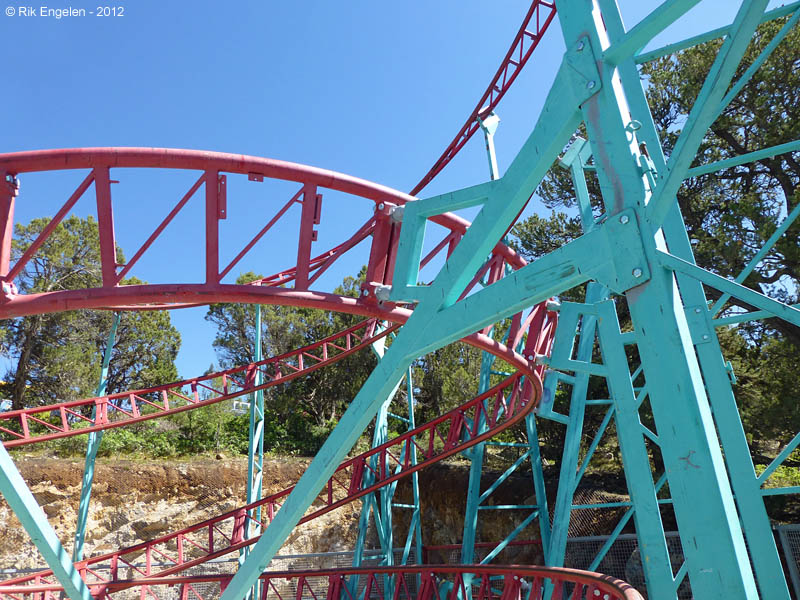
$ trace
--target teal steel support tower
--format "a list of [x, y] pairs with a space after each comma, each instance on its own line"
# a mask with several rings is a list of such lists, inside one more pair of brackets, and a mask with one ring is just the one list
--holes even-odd
[[[650, 598], [673, 598], [687, 575], [696, 598], [789, 598], [766, 516], [759, 479], [755, 477], [703, 288], [710, 286], [796, 324], [800, 322], [800, 311], [735, 283], [696, 267], [675, 195], [709, 126], [758, 66], [751, 67], [731, 89], [732, 78], [757, 25], [765, 19], [766, 0], [744, 2], [732, 26], [716, 34], [725, 38], [689, 118], [668, 160], [663, 154], [636, 66], [638, 52], [656, 35], [698, 3], [694, 0], [670, 0], [626, 32], [614, 0], [557, 2], [566, 51], [557, 78], [530, 138], [502, 177], [477, 186], [407, 204], [402, 215], [402, 230], [390, 299], [419, 304], [271, 526], [274, 536], [261, 540], [222, 597], [226, 600], [240, 599], [380, 406], [387, 400], [412, 360], [519, 310], [587, 282], [591, 282], [585, 305], [567, 304], [555, 344], [570, 348], [581, 318], [578, 358], [554, 350], [551, 365], [557, 378], [573, 383], [571, 414], [561, 416], [570, 430], [564, 469], [575, 468], [586, 381], [589, 376], [606, 377], [611, 397], [607, 415], [615, 419], [632, 505], [627, 518], [634, 517]], [[573, 141], [573, 176], [590, 158], [602, 191], [603, 215], [597, 219], [580, 189], [584, 236], [462, 299], [464, 287], [524, 205], [556, 158]], [[472, 206], [483, 208], [431, 285], [418, 285], [417, 272], [427, 218]], [[686, 561], [673, 573], [659, 512], [659, 492], [667, 481]], [[547, 549], [549, 565], [561, 563], [575, 477], [566, 477], [559, 491], [553, 533]], [[665, 468], [663, 476], [653, 473], [644, 439], [656, 444]], [[614, 305], [626, 302], [634, 331], [621, 334]], [[652, 410], [657, 431], [645, 430], [637, 412], [646, 397]], [[642, 364], [631, 368], [624, 348], [635, 345]], [[591, 350], [599, 342], [603, 364], [591, 363]], [[589, 138], [585, 142], [572, 137], [582, 123]], [[751, 568], [745, 536], [755, 559]], [[467, 523], [464, 539], [474, 535]], [[646, 383], [634, 386], [637, 376]]]

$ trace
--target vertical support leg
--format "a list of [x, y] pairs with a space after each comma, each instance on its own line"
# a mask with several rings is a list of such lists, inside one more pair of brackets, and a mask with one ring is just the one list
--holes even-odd
[[[364, 498], [359, 523], [359, 530], [353, 556], [353, 566], [357, 567], [362, 565], [366, 535], [372, 514], [383, 556], [382, 565], [389, 566], [394, 564], [393, 541], [393, 499], [396, 488], [396, 483], [386, 486]], [[381, 406], [376, 416], [372, 444], [374, 448], [388, 441], [388, 427], [389, 407], [399, 388], [400, 381], [392, 393]], [[410, 529], [406, 542], [402, 565], [407, 561], [412, 536], [419, 519], [418, 484], [418, 476], [414, 472], [412, 481], [415, 497], [415, 510], [410, 523]], [[414, 428], [411, 371], [410, 367], [406, 382], [409, 389], [409, 427]], [[372, 349], [379, 359], [383, 357], [386, 348], [384, 339], [373, 344]], [[388, 469], [388, 464], [379, 465], [380, 457], [376, 455], [370, 463], [373, 470]], [[351, 595], [355, 596], [358, 583], [358, 577], [351, 577], [348, 585]], [[367, 471], [363, 484], [365, 486], [371, 485], [373, 476]], [[392, 589], [393, 581], [387, 576], [384, 582], [385, 589]], [[416, 451], [412, 449], [413, 455], [409, 458], [416, 463]]]
[[205, 214], [205, 228], [206, 284], [215, 284], [219, 282], [219, 219], [224, 217], [225, 213], [224, 202], [220, 202], [225, 196], [224, 189], [225, 175], [221, 176], [218, 171], [208, 169], [205, 173], [205, 193], [206, 197]]
[[597, 308], [599, 340], [604, 363], [607, 370], [607, 380], [615, 408], [617, 434], [630, 498], [635, 508], [634, 516], [639, 547], [649, 597], [653, 600], [676, 600], [677, 596], [656, 493], [652, 477], [652, 472], [639, 415], [638, 404], [634, 391], [614, 304], [609, 300], [593, 305]]
[[313, 226], [320, 223], [320, 212], [322, 196], [317, 193], [317, 187], [308, 183], [304, 188], [303, 193], [302, 209], [299, 238], [296, 271], [295, 289], [302, 290], [308, 289], [309, 267], [312, 242], [316, 240], [317, 234]]
[[538, 504], [538, 515], [540, 530], [540, 536], [543, 552], [547, 551], [550, 542], [551, 528], [550, 518], [542, 464], [542, 458], [540, 453], [538, 433], [536, 423], [536, 418], [534, 414], [529, 414], [526, 418], [526, 433], [530, 450], [530, 459], [535, 496]]
[[[412, 475], [412, 499], [413, 505], [411, 523], [404, 549], [403, 560], [403, 564], [407, 564], [407, 562], [412, 536], [414, 541], [416, 563], [422, 563], [422, 539], [419, 482], [419, 474], [416, 470]], [[415, 411], [414, 389], [412, 374], [412, 370], [409, 366], [406, 378], [407, 386], [409, 430], [416, 429], [414, 410]], [[409, 458], [413, 467], [417, 464], [417, 450], [413, 437], [407, 447], [411, 453]]]
[[44, 514], [4, 446], [0, 443], [0, 491], [63, 587], [70, 600], [93, 600], [90, 591], [80, 576]]
[[[481, 443], [464, 452], [470, 460], [470, 468], [464, 522], [461, 553], [461, 564], [474, 564], [474, 550], [477, 534], [479, 508], [481, 493], [481, 479], [486, 443]], [[481, 358], [481, 366], [479, 384], [479, 395], [490, 388], [491, 378], [491, 369], [494, 362], [494, 356], [484, 351]], [[483, 411], [478, 423], [474, 424], [475, 431], [480, 433], [486, 430], [486, 424]], [[467, 589], [471, 589], [467, 582]]]
[[0, 204], [0, 278], [5, 278], [8, 274], [10, 266], [11, 248], [11, 243], [13, 238], [14, 226], [14, 216], [15, 200], [18, 190], [18, 182], [4, 171], [0, 171]]
[[[73, 563], [82, 560], [85, 537], [95, 465], [95, 461], [104, 431], [89, 433], [78, 512], [73, 551]], [[112, 353], [115, 342], [117, 329], [120, 321], [120, 313], [114, 313], [112, 324], [107, 340], [96, 397], [103, 396], [106, 392], [108, 373]], [[93, 418], [96, 418], [96, 407], [93, 411]]]
[[[650, 213], [645, 208], [651, 195], [644, 176], [638, 169], [640, 150], [627, 136], [626, 127], [631, 120], [628, 101], [618, 81], [626, 75], [604, 61], [601, 66], [601, 90], [581, 105], [596, 165], [601, 165], [597, 172], [607, 211], [611, 216], [626, 208], [634, 209], [642, 229], [643, 253], [639, 269], [652, 266], [650, 279], [626, 292], [659, 435], [677, 520], [681, 531], [691, 585], [696, 596], [707, 598], [757, 598], [757, 593], [707, 397], [681, 299], [673, 275], [658, 267], [657, 250], [665, 246], [658, 222], [649, 222]], [[620, 18], [616, 9], [591, 13], [575, 8], [559, 14], [568, 48], [576, 47], [587, 36], [591, 51], [599, 57], [609, 45], [605, 22]], [[640, 86], [636, 94], [645, 95]]]
[[[562, 455], [550, 542], [545, 553], [546, 566], [563, 566], [572, 507], [573, 497], [577, 483], [579, 458], [589, 380], [589, 373], [577, 372], [575, 376], [571, 394], [569, 414]], [[595, 317], [588, 315], [582, 320], [576, 360], [590, 363], [594, 346], [597, 322]], [[609, 291], [598, 283], [588, 283], [586, 297], [587, 305], [606, 299]], [[571, 336], [575, 333], [559, 327], [555, 336]]]
[[[249, 420], [248, 467], [246, 501], [248, 505], [262, 499], [263, 471], [264, 429], [265, 424], [264, 405], [264, 390], [258, 390], [252, 394], [250, 403]], [[262, 358], [262, 307], [259, 303], [255, 308], [254, 362], [260, 362]], [[261, 534], [261, 506], [248, 512], [245, 527], [245, 535], [247, 539]], [[258, 368], [255, 373], [254, 386], [259, 387], [263, 381], [263, 373]], [[240, 551], [239, 564], [243, 563], [249, 551], [249, 546]], [[258, 600], [259, 586], [252, 587], [250, 594], [253, 600]]]
[[[778, 600], [789, 600], [789, 591], [776, 543], [766, 511], [730, 381], [723, 362], [721, 349], [714, 329], [711, 325], [706, 295], [700, 282], [678, 273], [678, 282], [685, 305], [702, 316], [698, 321], [706, 323], [709, 338], [695, 347], [704, 376], [708, 394], [724, 453], [730, 479], [760, 591], [763, 597]], [[666, 162], [647, 102], [641, 93], [641, 85], [633, 59], [628, 59], [618, 66], [633, 118], [646, 125], [638, 133], [646, 144], [657, 172], [666, 172]], [[669, 210], [663, 225], [663, 231], [671, 253], [690, 262], [694, 262], [691, 245], [683, 219], [677, 204], [673, 204]], [[611, 41], [616, 42], [624, 36], [621, 19], [613, 16], [605, 19]], [[599, 0], [606, 14], [613, 15], [612, 0]]]
[[101, 265], [101, 269], [103, 285], [108, 287], [116, 285], [117, 281], [116, 272], [116, 249], [111, 192], [110, 169], [106, 167], [95, 167], [94, 172], [94, 180], [96, 197]]

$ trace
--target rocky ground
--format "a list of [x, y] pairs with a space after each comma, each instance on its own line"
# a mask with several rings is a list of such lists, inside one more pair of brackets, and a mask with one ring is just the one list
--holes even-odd
[[[108, 552], [183, 528], [245, 504], [246, 459], [221, 457], [186, 461], [98, 460], [85, 547], [85, 557]], [[84, 461], [26, 456], [18, 456], [16, 463], [68, 552], [72, 549]], [[461, 540], [469, 468], [464, 464], [439, 464], [423, 470], [420, 475], [420, 487], [423, 540], [426, 545], [455, 544]], [[351, 550], [356, 539], [361, 503], [355, 502], [298, 527], [279, 553], [285, 555]], [[0, 571], [41, 567], [42, 559], [8, 506], [0, 500]], [[264, 470], [264, 495], [275, 493], [295, 483], [310, 460], [283, 456], [266, 460]], [[478, 540], [494, 541], [505, 537], [528, 513], [500, 509], [481, 511]], [[489, 505], [534, 502], [530, 476], [515, 475], [509, 478], [490, 499]], [[539, 563], [541, 559], [539, 549], [510, 548], [501, 558], [508, 562]], [[394, 546], [403, 546], [411, 511], [396, 509]], [[398, 484], [396, 502], [406, 503], [411, 501], [410, 479], [406, 478]], [[538, 525], [535, 521], [518, 535], [518, 539], [538, 539]], [[374, 531], [370, 531], [366, 546], [378, 546]], [[488, 472], [482, 487], [486, 489], [493, 474]], [[442, 554], [435, 561], [445, 561], [448, 557]]]
[[[244, 504], [246, 493], [246, 460], [223, 458], [219, 460], [193, 460], [189, 462], [139, 462], [120, 460], [98, 461], [86, 538], [85, 556], [104, 553], [183, 528]], [[83, 466], [82, 461], [35, 458], [17, 459], [17, 465], [67, 550], [71, 552], [76, 522]], [[325, 515], [298, 529], [282, 549], [283, 554], [333, 551], [348, 548], [356, 536], [359, 506], [354, 504]], [[42, 560], [19, 522], [4, 502], [0, 505], [0, 570], [41, 567]], [[284, 458], [264, 461], [264, 494], [277, 492], [297, 481], [308, 461], [303, 459]]]

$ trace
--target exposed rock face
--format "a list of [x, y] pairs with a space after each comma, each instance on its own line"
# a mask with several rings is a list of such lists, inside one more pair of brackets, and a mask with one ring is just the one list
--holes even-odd
[[[143, 463], [126, 461], [103, 461], [97, 463], [87, 530], [84, 556], [106, 553], [186, 527], [243, 505], [246, 497], [246, 460], [236, 460]], [[20, 459], [17, 465], [66, 549], [71, 554], [76, 523], [83, 465], [79, 462], [51, 459]], [[281, 550], [281, 554], [296, 554], [349, 549], [356, 537], [360, 503], [354, 503], [317, 519], [297, 529]], [[43, 567], [43, 561], [18, 520], [5, 502], [0, 502], [0, 570]], [[309, 461], [288, 458], [264, 461], [264, 495], [277, 492], [295, 483]]]
[[[244, 504], [246, 493], [246, 460], [236, 459], [153, 462], [101, 461], [97, 463], [84, 555], [92, 556], [132, 545], [202, 521]], [[71, 553], [76, 522], [83, 465], [81, 461], [35, 458], [21, 458], [16, 463], [66, 549]], [[424, 469], [420, 474], [423, 541], [425, 545], [456, 544], [462, 540], [468, 473], [467, 466], [440, 464]], [[297, 528], [278, 554], [289, 555], [351, 550], [355, 545], [362, 502], [356, 501]], [[4, 502], [0, 502], [0, 570], [42, 568], [43, 561], [18, 521]], [[266, 460], [264, 468], [264, 495], [281, 491], [298, 480], [310, 460], [289, 458]], [[512, 531], [530, 512], [515, 510], [482, 510], [477, 541], [498, 541]], [[531, 478], [516, 476], [504, 483], [488, 504], [533, 503]], [[537, 564], [541, 562], [541, 551], [535, 547], [511, 547], [499, 557], [500, 562]], [[407, 510], [395, 509], [394, 546], [403, 546], [411, 513]], [[407, 503], [411, 500], [410, 478], [404, 478], [398, 486], [396, 502]], [[432, 563], [457, 560], [458, 553], [439, 551], [429, 557]], [[535, 519], [516, 539], [538, 539], [538, 523]], [[378, 546], [374, 530], [369, 530], [366, 547]]]

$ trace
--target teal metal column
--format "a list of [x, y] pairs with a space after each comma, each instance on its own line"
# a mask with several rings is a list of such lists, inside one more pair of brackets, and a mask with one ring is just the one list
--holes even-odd
[[[486, 445], [484, 441], [465, 452], [470, 461], [470, 468], [464, 522], [461, 555], [461, 564], [474, 564], [474, 547], [477, 536], [478, 518], [481, 493], [481, 478]], [[483, 393], [491, 387], [491, 371], [495, 356], [483, 351], [481, 359], [481, 367], [478, 394]], [[486, 421], [482, 412], [476, 430], [479, 434], [486, 430]], [[468, 584], [467, 588], [471, 591]]]
[[642, 565], [647, 585], [648, 597], [652, 600], [676, 600], [680, 579], [675, 583], [665, 536], [649, 457], [644, 438], [644, 427], [639, 418], [639, 402], [635, 394], [617, 318], [616, 308], [612, 300], [593, 305], [597, 309], [598, 334], [609, 389], [614, 402], [616, 427], [628, 490], [634, 507], [634, 517]]
[[[419, 481], [419, 472], [415, 471], [412, 475], [412, 514], [409, 529], [404, 547], [402, 564], [407, 564], [412, 538], [415, 550], [415, 562], [420, 565], [423, 559], [422, 552], [422, 538]], [[409, 430], [415, 429], [415, 404], [412, 368], [409, 366], [406, 378], [407, 387]], [[410, 459], [412, 467], [417, 464], [417, 449], [414, 443], [416, 438], [412, 438], [408, 446], [411, 450]]]
[[[392, 565], [392, 518], [390, 505], [387, 515], [386, 506], [386, 493], [388, 485], [380, 490], [367, 495], [362, 501], [362, 508], [359, 523], [359, 530], [353, 556], [353, 566], [358, 568], [362, 563], [367, 531], [368, 531], [370, 514], [372, 514], [381, 548], [384, 554], [384, 564]], [[400, 384], [398, 383], [394, 393], [389, 396], [379, 409], [375, 419], [372, 443], [372, 449], [388, 441], [388, 418], [390, 405]], [[371, 349], [378, 359], [382, 359], [386, 348], [384, 338], [372, 344]], [[380, 457], [376, 455], [371, 460], [371, 468], [376, 472], [379, 468], [378, 461]], [[365, 474], [364, 486], [372, 485], [373, 479], [370, 472]]]
[[[572, 381], [572, 389], [561, 462], [551, 535], [545, 554], [545, 564], [549, 566], [564, 566], [564, 561], [574, 493], [578, 482], [578, 467], [590, 373], [577, 371]], [[560, 166], [569, 169], [574, 188], [582, 226], [584, 232], [592, 231], [596, 226], [583, 168], [591, 155], [590, 145], [580, 138], [575, 138], [559, 162]], [[579, 336], [576, 360], [587, 363], [591, 362], [596, 336], [596, 317], [587, 316], [581, 321], [580, 332], [571, 327], [566, 328], [562, 322], [557, 329], [555, 344], [574, 344], [574, 337]], [[600, 284], [591, 281], [586, 288], [585, 303], [590, 304], [608, 299], [609, 290]], [[540, 414], [548, 418], [553, 409], [552, 403], [540, 410]], [[554, 372], [555, 382], [552, 392], [554, 401], [559, 378]]]
[[[578, 468], [590, 373], [586, 372], [576, 372], [573, 380], [568, 419], [566, 427], [550, 540], [545, 556], [546, 566], [563, 566], [572, 508], [573, 497], [578, 480]], [[596, 335], [596, 317], [589, 316], [582, 320], [578, 345], [576, 360], [587, 363], [591, 361]], [[605, 299], [609, 293], [601, 284], [589, 283], [587, 287], [586, 302], [590, 304]], [[560, 342], [559, 338], [566, 337], [571, 347], [576, 331], [566, 331], [565, 324], [561, 320], [556, 332], [556, 338], [554, 346]]]
[[[789, 592], [779, 553], [766, 511], [730, 380], [716, 333], [711, 321], [707, 299], [701, 282], [679, 273], [677, 278], [683, 299], [697, 334], [693, 338], [728, 468], [728, 473], [735, 496], [757, 581], [762, 597], [778, 600], [789, 600]], [[634, 58], [630, 57], [619, 64], [618, 69], [624, 76], [622, 82], [633, 118], [647, 126], [636, 132], [647, 145], [649, 154], [657, 173], [666, 172], [666, 162], [649, 107], [643, 95]], [[673, 202], [662, 226], [671, 254], [693, 262], [692, 248], [683, 219], [677, 204]], [[624, 36], [623, 26], [612, 0], [599, 0], [606, 15], [606, 26], [612, 42], [619, 42]], [[800, 17], [800, 11], [796, 7], [793, 19]]]
[[[672, 274], [659, 266], [657, 250], [664, 247], [657, 210], [645, 210], [652, 193], [638, 167], [641, 154], [635, 139], [628, 138], [626, 129], [631, 121], [627, 100], [621, 87], [613, 85], [623, 75], [610, 62], [601, 62], [601, 91], [582, 105], [604, 201], [611, 220], [625, 208], [633, 208], [642, 231], [643, 253], [641, 266], [634, 267], [633, 274], [646, 282], [626, 292], [659, 435], [694, 594], [704, 598], [756, 598], [757, 594], [703, 382], [682, 303]], [[559, 14], [568, 47], [584, 43], [597, 56], [613, 56], [615, 48], [610, 48], [603, 20], [620, 17], [613, 11], [592, 15], [588, 1], [579, 7], [561, 2]], [[753, 1], [742, 8], [729, 43], [723, 50], [737, 49], [751, 37], [755, 23], [750, 14], [763, 10], [766, 2]], [[645, 45], [650, 38], [637, 36], [629, 32], [625, 42]], [[719, 85], [727, 85], [724, 77], [712, 69]], [[660, 31], [660, 27], [650, 27], [651, 37]], [[689, 8], [691, 3], [672, 2], [673, 7], [682, 4]], [[645, 276], [644, 268], [651, 268], [649, 281]]]
[[[78, 512], [72, 559], [74, 563], [82, 560], [88, 515], [95, 465], [96, 456], [103, 436], [103, 431], [89, 433]], [[115, 342], [117, 329], [120, 321], [120, 313], [114, 313], [112, 324], [108, 337], [103, 359], [99, 382], [96, 392], [97, 397], [105, 395], [106, 391], [109, 366], [113, 349]], [[92, 419], [96, 418], [96, 407], [93, 411]]]
[[[262, 498], [263, 474], [264, 428], [265, 424], [264, 399], [264, 391], [260, 389], [253, 393], [250, 400], [249, 416], [248, 472], [247, 476], [246, 505], [256, 502]], [[257, 363], [263, 359], [262, 344], [262, 305], [258, 304], [255, 307], [254, 352], [253, 360]], [[245, 527], [245, 539], [261, 535], [261, 506], [249, 511]], [[256, 369], [254, 381], [254, 386], [259, 387], [263, 381], [263, 374], [260, 369]], [[239, 564], [243, 563], [250, 550], [251, 546], [247, 546], [240, 551]], [[260, 588], [257, 584], [250, 591], [250, 597], [257, 600], [260, 593]]]

